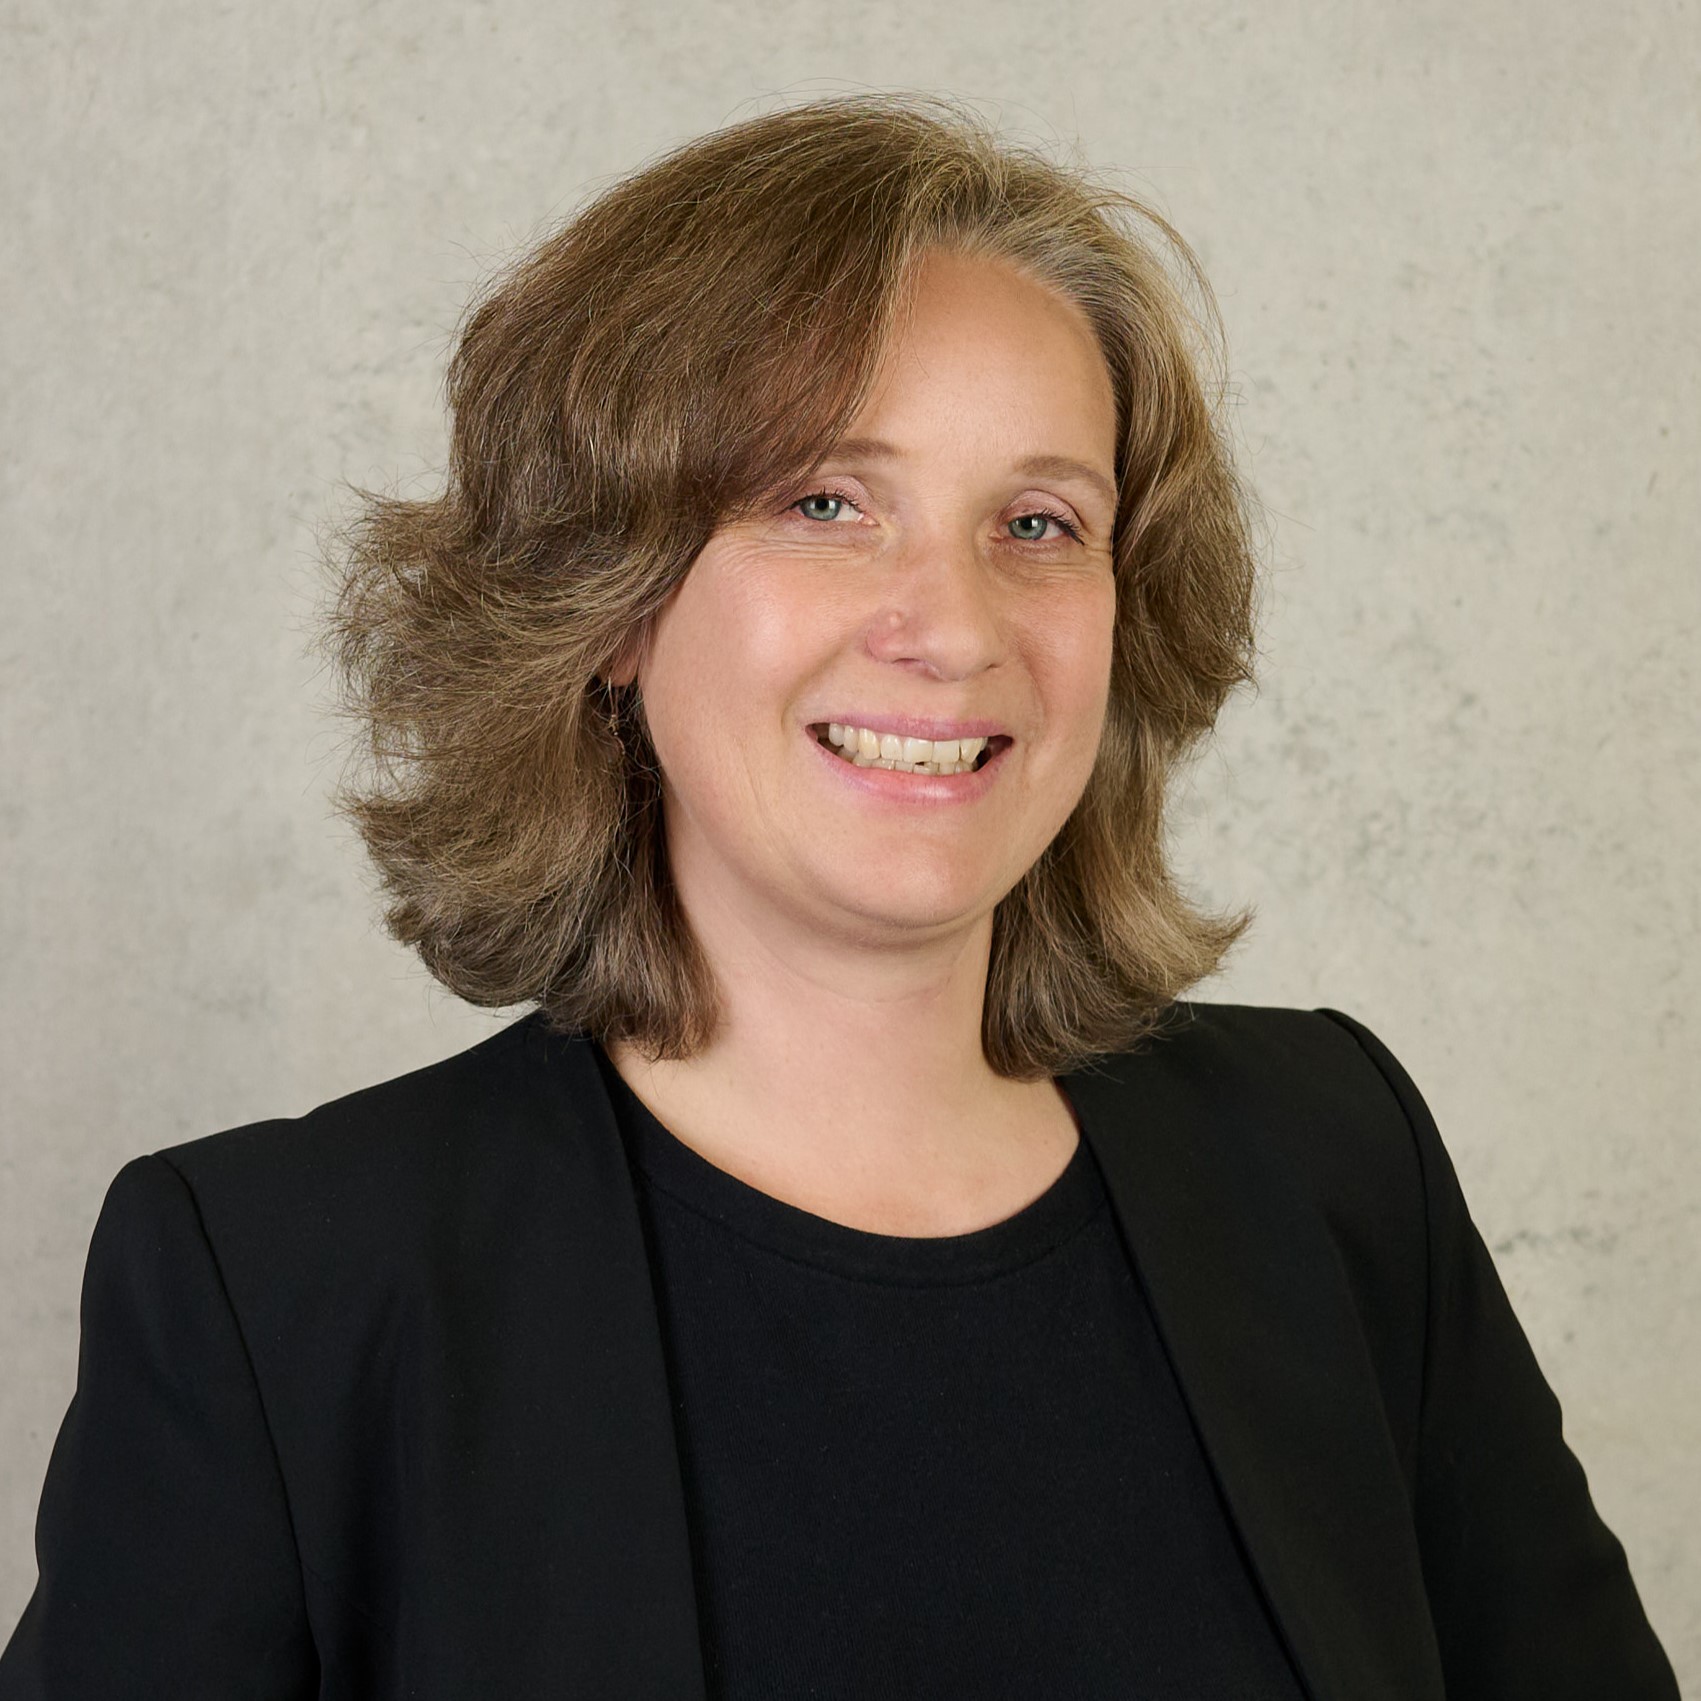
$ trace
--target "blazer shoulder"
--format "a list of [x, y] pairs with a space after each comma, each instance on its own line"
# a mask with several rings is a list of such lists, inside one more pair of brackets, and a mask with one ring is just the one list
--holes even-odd
[[1420, 1145], [1435, 1128], [1420, 1092], [1390, 1050], [1363, 1021], [1335, 1009], [1182, 1001], [1156, 1041], [1168, 1070], [1179, 1074], [1196, 1094], [1210, 1098], [1218, 1116], [1233, 1116], [1249, 1138], [1261, 1142], [1326, 1208], [1372, 1204], [1370, 1194], [1390, 1188], [1413, 1200], [1422, 1192]]
[[150, 1154], [176, 1171], [196, 1200], [216, 1249], [238, 1259], [271, 1255], [300, 1270], [317, 1261], [355, 1275], [365, 1259], [387, 1268], [406, 1244], [453, 1243], [482, 1212], [496, 1219], [519, 1192], [571, 1169], [584, 1142], [573, 1138], [585, 1119], [596, 1116], [590, 1060], [581, 1046], [547, 1031], [536, 1011], [448, 1058], [327, 1101], [299, 1116], [272, 1118], [208, 1134]]

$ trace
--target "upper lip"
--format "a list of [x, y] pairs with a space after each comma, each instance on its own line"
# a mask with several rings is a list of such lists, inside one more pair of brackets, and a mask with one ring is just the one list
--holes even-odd
[[979, 737], [1008, 736], [998, 721], [980, 718], [948, 720], [892, 714], [859, 712], [855, 714], [835, 714], [811, 723], [811, 727], [825, 727], [831, 723], [865, 728], [874, 733], [938, 741]]

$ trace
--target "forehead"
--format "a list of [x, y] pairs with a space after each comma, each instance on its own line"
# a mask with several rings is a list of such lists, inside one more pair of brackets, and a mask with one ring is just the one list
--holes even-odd
[[991, 334], [1071, 344], [1084, 364], [1103, 366], [1103, 357], [1091, 322], [1084, 310], [1064, 292], [1030, 270], [1004, 257], [937, 248], [925, 250], [911, 263], [905, 283], [897, 294], [887, 350], [892, 356], [923, 341], [929, 344], [973, 343]]
[[940, 252], [919, 260], [896, 316], [867, 398], [828, 453], [874, 461], [924, 452], [946, 435], [964, 447], [980, 441], [1039, 475], [1086, 470], [1111, 498], [1116, 407], [1110, 373], [1093, 326], [1082, 308], [1049, 285], [1002, 259]]

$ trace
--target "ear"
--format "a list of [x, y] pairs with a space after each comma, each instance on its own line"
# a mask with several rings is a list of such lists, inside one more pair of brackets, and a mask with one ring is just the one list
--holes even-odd
[[608, 684], [615, 687], [623, 687], [632, 683], [636, 676], [643, 651], [642, 635], [634, 634], [622, 646], [611, 663], [603, 671], [603, 677]]

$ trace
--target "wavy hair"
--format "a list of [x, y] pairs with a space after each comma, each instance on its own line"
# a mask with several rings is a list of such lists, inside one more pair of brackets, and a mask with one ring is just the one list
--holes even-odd
[[364, 492], [325, 555], [336, 584], [320, 633], [359, 737], [334, 803], [356, 826], [383, 880], [386, 926], [447, 989], [478, 1006], [537, 1005], [555, 1030], [628, 1041], [652, 1057], [687, 1058], [710, 1042], [720, 1017], [719, 991], [668, 876], [658, 765], [633, 685], [616, 695], [602, 678], [667, 603], [716, 526], [807, 474], [862, 406], [918, 257], [936, 246], [1011, 262], [1078, 305], [1097, 332], [1117, 402], [1116, 626], [1107, 713], [1093, 773], [1071, 817], [995, 910], [981, 1040], [991, 1068], [1008, 1079], [1035, 1080], [1137, 1045], [1244, 932], [1253, 911], [1211, 916], [1189, 905], [1165, 862], [1165, 786], [1237, 685], [1253, 681], [1255, 576], [1251, 499], [1235, 473], [1220, 415], [1221, 320], [1197, 257], [1163, 217], [1124, 191], [1007, 139], [962, 104], [938, 96], [854, 95], [817, 100], [737, 123], [685, 144], [608, 188], [505, 270], [469, 309], [447, 372], [451, 449], [442, 494], [416, 501]]

